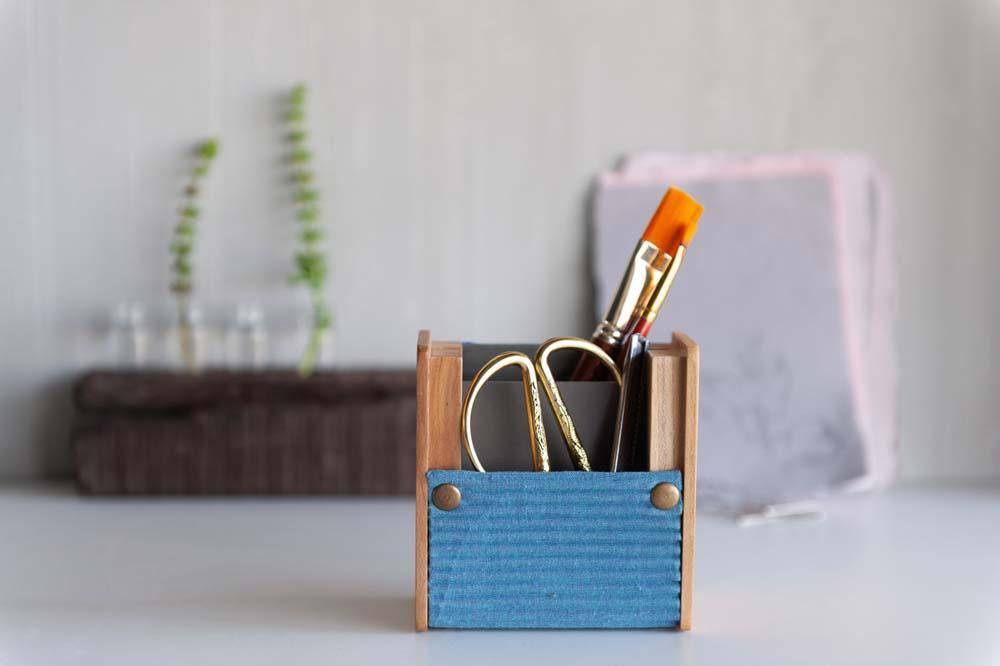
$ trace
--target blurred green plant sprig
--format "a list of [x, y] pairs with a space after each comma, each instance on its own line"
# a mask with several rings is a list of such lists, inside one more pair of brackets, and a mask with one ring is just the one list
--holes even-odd
[[301, 83], [294, 86], [288, 95], [285, 117], [287, 127], [285, 136], [289, 145], [288, 160], [291, 170], [291, 180], [294, 185], [292, 198], [299, 229], [297, 236], [297, 247], [293, 260], [293, 271], [290, 280], [293, 284], [306, 286], [312, 306], [312, 318], [310, 335], [299, 366], [301, 376], [308, 376], [312, 374], [319, 359], [323, 335], [333, 324], [331, 311], [325, 301], [325, 291], [328, 274], [327, 258], [322, 246], [325, 235], [320, 223], [319, 192], [310, 185], [315, 179], [312, 163], [313, 155], [306, 145], [308, 134], [306, 127], [307, 118], [306, 107], [308, 88]]
[[219, 141], [215, 138], [210, 138], [196, 145], [195, 154], [195, 162], [192, 168], [188, 185], [183, 189], [183, 201], [179, 211], [179, 219], [174, 228], [173, 237], [169, 249], [171, 257], [170, 268], [172, 274], [171, 291], [180, 298], [185, 298], [191, 294], [194, 285], [192, 257], [194, 250], [196, 231], [195, 221], [201, 215], [197, 203], [203, 188], [202, 181], [207, 176], [219, 150]]

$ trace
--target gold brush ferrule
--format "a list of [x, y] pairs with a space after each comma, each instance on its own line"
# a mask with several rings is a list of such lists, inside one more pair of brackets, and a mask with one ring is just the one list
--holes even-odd
[[654, 321], [663, 305], [683, 261], [686, 250], [685, 246], [679, 245], [673, 258], [669, 263], [665, 274], [656, 287], [652, 296], [645, 305], [636, 310], [637, 318], [641, 318], [650, 323]]
[[594, 331], [593, 338], [614, 346], [619, 345], [633, 313], [644, 306], [653, 295], [661, 278], [671, 262], [670, 256], [665, 254], [654, 244], [645, 240], [640, 240], [633, 254], [624, 277], [604, 319]]

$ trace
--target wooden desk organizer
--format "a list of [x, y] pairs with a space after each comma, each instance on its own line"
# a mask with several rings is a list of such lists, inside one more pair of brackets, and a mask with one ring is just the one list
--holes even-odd
[[[418, 632], [433, 628], [663, 628], [686, 630], [691, 628], [696, 479], [698, 376], [698, 346], [686, 336], [676, 332], [670, 344], [652, 344], [648, 353], [649, 421], [649, 472], [478, 472], [464, 470], [459, 424], [463, 397], [463, 344], [433, 341], [429, 331], [420, 331], [417, 347], [416, 539], [415, 625]], [[498, 458], [485, 456], [479, 442], [490, 434], [530, 463], [523, 414], [514, 415], [483, 401], [489, 388], [480, 398], [477, 410], [498, 411], [501, 419], [518, 420], [502, 427], [477, 429], [477, 447], [488, 469]], [[667, 482], [682, 490], [676, 507], [664, 511], [653, 506], [650, 494], [655, 485]], [[600, 392], [600, 401], [617, 392], [605, 382], [560, 382], [572, 413], [572, 392]], [[434, 488], [447, 482], [461, 490], [461, 501], [455, 510], [442, 511], [430, 500]], [[490, 384], [506, 384], [512, 399], [520, 389], [520, 381], [505, 382], [499, 377]], [[550, 429], [550, 453], [562, 445], [556, 430]], [[503, 387], [492, 390], [502, 398]]]

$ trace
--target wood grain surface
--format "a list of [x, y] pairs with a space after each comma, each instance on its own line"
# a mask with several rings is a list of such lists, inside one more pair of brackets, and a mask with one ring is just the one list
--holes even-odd
[[416, 472], [415, 511], [416, 529], [415, 552], [415, 629], [424, 632], [427, 628], [427, 485], [425, 476], [428, 469], [461, 469], [461, 450], [459, 425], [462, 399], [462, 348], [460, 343], [433, 341], [429, 330], [422, 330], [418, 336], [417, 351], [417, 435], [415, 464]]
[[675, 332], [671, 344], [653, 344], [648, 353], [650, 364], [650, 403], [649, 442], [650, 470], [679, 469], [683, 475], [682, 499], [683, 503], [681, 579], [681, 617], [678, 629], [685, 631], [690, 630], [692, 622], [693, 582], [697, 477], [697, 436], [699, 380], [699, 350], [697, 344], [684, 334]]

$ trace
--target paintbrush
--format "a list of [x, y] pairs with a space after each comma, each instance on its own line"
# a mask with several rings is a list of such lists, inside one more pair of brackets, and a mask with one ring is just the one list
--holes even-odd
[[[695, 226], [702, 210], [701, 205], [680, 189], [669, 188], [650, 220], [629, 261], [625, 273], [606, 315], [596, 328], [591, 340], [614, 358], [618, 355], [624, 339], [652, 299], [660, 283], [672, 264], [678, 247], [684, 247], [676, 241], [684, 238], [683, 230]], [[571, 376], [573, 380], [593, 380], [603, 377], [603, 367], [590, 355], [584, 355]]]
[[612, 447], [611, 472], [645, 469], [648, 461], [641, 458], [646, 452], [644, 434], [639, 424], [644, 422], [646, 405], [640, 396], [645, 392], [644, 383], [648, 335], [672, 285], [686, 253], [686, 249], [697, 230], [697, 221], [700, 209], [695, 213], [688, 217], [688, 221], [676, 230], [673, 240], [666, 246], [665, 253], [671, 257], [667, 270], [660, 280], [648, 301], [636, 309], [629, 325], [629, 333], [621, 347], [621, 355], [618, 361], [623, 377]]
[[685, 257], [687, 248], [697, 231], [698, 223], [702, 207], [691, 199], [696, 208], [691, 208], [684, 222], [675, 229], [673, 237], [665, 250], [671, 257], [666, 271], [659, 280], [648, 299], [638, 305], [635, 310], [628, 326], [629, 336], [648, 337], [650, 330], [664, 303]]

